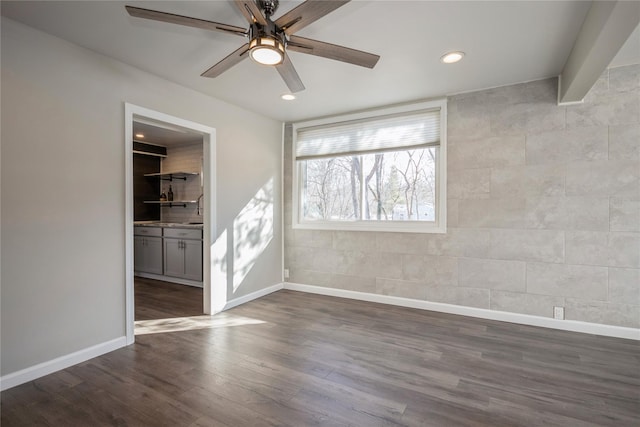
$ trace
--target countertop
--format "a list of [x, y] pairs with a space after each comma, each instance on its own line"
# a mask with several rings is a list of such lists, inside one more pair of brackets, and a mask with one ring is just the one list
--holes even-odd
[[182, 228], [199, 229], [203, 229], [203, 224], [183, 223], [177, 223], [154, 221], [134, 221], [134, 226], [154, 227], [173, 228]]

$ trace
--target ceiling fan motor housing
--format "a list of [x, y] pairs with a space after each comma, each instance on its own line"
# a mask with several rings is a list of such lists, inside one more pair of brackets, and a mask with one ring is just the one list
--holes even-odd
[[257, 37], [268, 37], [273, 38], [285, 44], [286, 44], [286, 37], [284, 32], [279, 30], [273, 21], [268, 20], [266, 26], [256, 23], [251, 24], [249, 31], [249, 38], [253, 39]]
[[286, 46], [287, 42], [286, 34], [270, 19], [271, 15], [277, 10], [279, 4], [279, 0], [256, 0], [257, 5], [264, 13], [267, 25], [262, 25], [257, 22], [252, 23], [249, 30], [249, 37], [251, 40], [257, 38], [272, 38]]

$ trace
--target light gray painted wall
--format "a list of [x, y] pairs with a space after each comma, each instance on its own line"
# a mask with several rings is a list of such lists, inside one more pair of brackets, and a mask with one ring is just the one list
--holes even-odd
[[548, 317], [553, 317], [553, 305], [566, 306], [566, 319], [630, 327], [640, 327], [640, 64], [606, 70], [582, 105], [557, 107], [555, 78], [450, 97], [448, 107], [448, 230], [447, 235], [295, 230], [291, 228], [291, 127], [285, 130], [285, 267], [290, 269], [290, 282], [388, 295]]
[[[228, 279], [229, 299], [281, 282], [280, 176], [281, 172], [281, 123], [201, 94], [3, 18], [1, 44], [2, 75], [1, 240], [2, 253], [1, 284], [1, 354], [3, 375], [125, 335], [125, 202], [124, 101], [217, 128], [217, 184], [218, 210], [215, 217], [218, 233], [234, 228], [234, 220], [265, 182], [273, 181], [275, 190], [271, 193], [275, 228], [272, 242], [258, 255], [236, 291], [232, 292], [232, 278]], [[234, 249], [230, 241], [226, 248]]]

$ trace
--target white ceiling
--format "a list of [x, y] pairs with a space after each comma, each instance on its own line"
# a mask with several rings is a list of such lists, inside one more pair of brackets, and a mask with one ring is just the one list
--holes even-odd
[[[199, 77], [201, 73], [243, 44], [245, 40], [237, 36], [133, 18], [124, 11], [126, 4], [246, 27], [246, 22], [232, 1], [150, 1], [15, 2], [1, 1], [2, 15], [209, 95], [283, 121], [294, 121], [540, 79], [560, 74], [591, 3], [587, 1], [469, 1], [352, 1], [300, 31], [298, 35], [379, 54], [382, 58], [373, 70], [295, 52], [289, 55], [306, 87], [294, 101], [282, 101], [279, 96], [288, 91], [276, 70], [245, 60], [215, 79]], [[640, 33], [635, 31], [631, 45], [621, 55], [620, 63], [640, 63]], [[440, 56], [450, 50], [461, 50], [467, 53], [462, 62], [452, 65], [439, 63]], [[275, 18], [302, 2], [281, 0]]]
[[[137, 121], [133, 121], [133, 131], [134, 139], [138, 141], [169, 147], [198, 143], [202, 143], [203, 140], [202, 135], [173, 127], [169, 125], [160, 123], [148, 123]], [[142, 133], [143, 137], [135, 136]]]

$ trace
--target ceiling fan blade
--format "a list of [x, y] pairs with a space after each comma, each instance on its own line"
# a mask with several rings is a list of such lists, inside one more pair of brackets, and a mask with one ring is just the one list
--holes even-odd
[[319, 41], [298, 36], [292, 35], [287, 45], [287, 49], [293, 51], [318, 56], [369, 68], [373, 68], [380, 58], [380, 56], [362, 51], [341, 46]]
[[282, 78], [291, 92], [294, 93], [299, 92], [305, 89], [305, 87], [301, 80], [292, 63], [288, 55], [285, 54], [284, 60], [282, 64], [276, 66], [276, 68]]
[[200, 76], [205, 77], [213, 78], [218, 76], [235, 65], [240, 62], [248, 56], [246, 54], [249, 49], [249, 45], [250, 44], [246, 43], [238, 49], [213, 66], [203, 73]]
[[287, 35], [290, 35], [305, 27], [345, 4], [351, 0], [308, 0], [301, 4], [277, 19], [275, 23], [278, 27], [282, 28]]
[[165, 22], [208, 30], [219, 31], [236, 34], [245, 37], [249, 34], [245, 28], [224, 24], [214, 22], [185, 16], [146, 9], [130, 6], [124, 6], [129, 14], [134, 17]]
[[266, 19], [257, 5], [253, 0], [234, 0], [236, 5], [240, 11], [250, 24], [256, 23], [256, 22], [263, 26], [267, 26], [268, 24]]

